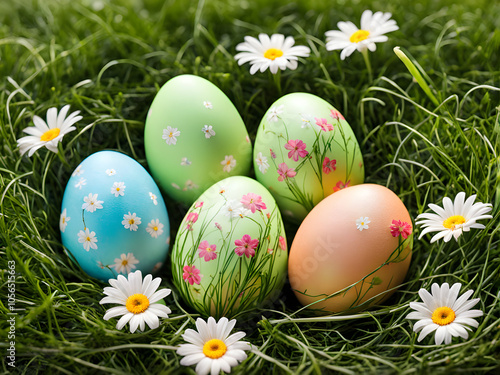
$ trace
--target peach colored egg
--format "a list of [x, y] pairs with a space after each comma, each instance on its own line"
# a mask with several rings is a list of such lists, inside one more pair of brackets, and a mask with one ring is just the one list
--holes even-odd
[[306, 217], [297, 231], [290, 250], [288, 270], [291, 286], [300, 302], [304, 305], [323, 313], [342, 312], [353, 309], [360, 310], [382, 301], [389, 297], [404, 280], [410, 264], [413, 240], [411, 219], [405, 206], [396, 194], [389, 189], [376, 184], [361, 184], [341, 190], [323, 199]]

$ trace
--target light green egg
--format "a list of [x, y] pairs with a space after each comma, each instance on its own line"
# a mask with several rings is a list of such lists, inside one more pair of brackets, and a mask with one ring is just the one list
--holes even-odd
[[229, 176], [248, 174], [251, 166], [252, 146], [245, 126], [237, 110], [228, 97], [217, 87], [206, 79], [192, 75], [181, 75], [169, 80], [159, 91], [154, 99], [147, 116], [145, 128], [145, 152], [150, 172], [163, 191], [176, 200], [189, 205], [204, 191], [214, 183]]
[[301, 221], [314, 206], [327, 196], [341, 189], [364, 182], [364, 165], [359, 145], [351, 128], [339, 111], [326, 101], [314, 95], [306, 93], [292, 93], [280, 98], [268, 109], [259, 126], [254, 146], [254, 167], [257, 180], [270, 190], [275, 198], [285, 218], [289, 218], [295, 221]]
[[280, 212], [272, 195], [258, 181], [242, 176], [233, 176], [218, 182], [201, 195], [191, 207], [180, 225], [171, 254], [173, 280], [180, 295], [187, 304], [204, 316], [225, 317], [229, 318], [243, 311], [248, 311], [267, 303], [271, 304], [277, 298], [286, 279], [288, 255], [284, 227]]

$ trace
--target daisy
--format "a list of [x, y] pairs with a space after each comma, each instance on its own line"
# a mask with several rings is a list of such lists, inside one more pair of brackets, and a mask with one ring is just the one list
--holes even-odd
[[268, 67], [272, 73], [276, 74], [280, 68], [282, 70], [288, 69], [295, 70], [298, 65], [298, 57], [308, 57], [310, 53], [310, 49], [305, 46], [293, 46], [295, 42], [294, 38], [290, 36], [285, 39], [284, 35], [280, 34], [273, 34], [270, 38], [268, 35], [261, 33], [258, 40], [250, 36], [245, 36], [245, 42], [237, 45], [236, 50], [241, 52], [234, 56], [240, 66], [249, 61], [251, 65], [250, 74], [254, 74], [259, 70], [263, 73]]
[[154, 220], [154, 218], [148, 225], [146, 229], [147, 232], [154, 238], [156, 238], [163, 233], [163, 229], [161, 229], [165, 226], [159, 222], [159, 219]]
[[242, 218], [246, 216], [250, 213], [250, 210], [244, 208], [241, 202], [239, 202], [235, 200], [232, 200], [227, 202], [225, 206], [223, 207], [223, 211], [227, 217], [231, 218], [235, 218], [240, 217]]
[[361, 17], [361, 29], [359, 29], [351, 22], [339, 22], [337, 25], [340, 30], [331, 30], [326, 32], [326, 49], [330, 51], [342, 49], [340, 56], [342, 61], [356, 50], [363, 53], [367, 50], [376, 51], [376, 43], [388, 41], [388, 37], [383, 34], [394, 31], [399, 29], [395, 21], [390, 19], [391, 13], [378, 12], [374, 13], [370, 10], [365, 10]]
[[302, 117], [301, 118], [302, 123], [301, 128], [309, 128], [314, 118], [312, 115], [306, 114], [298, 114]]
[[368, 224], [371, 222], [368, 217], [361, 217], [356, 220], [356, 225], [358, 230], [361, 231], [364, 229], [369, 229], [369, 228]]
[[300, 156], [301, 159], [305, 157], [310, 153], [304, 149], [306, 149], [306, 144], [301, 140], [289, 140], [284, 146], [285, 149], [289, 150], [289, 151], [288, 155], [289, 159], [293, 159], [294, 161], [298, 161]]
[[132, 270], [136, 268], [135, 264], [138, 264], [139, 262], [132, 253], [128, 253], [127, 255], [123, 254], [120, 255], [120, 258], [114, 258], [115, 264], [111, 266], [114, 267], [117, 273], [129, 274]]
[[90, 248], [94, 249], [97, 249], [98, 247], [96, 244], [97, 240], [96, 235], [94, 231], [90, 232], [88, 228], [85, 228], [85, 231], [81, 230], [79, 231], [78, 236], [79, 237], [78, 242], [83, 244], [84, 249], [89, 252]]
[[205, 240], [200, 243], [198, 248], [199, 252], [199, 257], [201, 258], [203, 257], [206, 262], [210, 261], [211, 260], [215, 260], [217, 257], [216, 249], [216, 245], [214, 244], [210, 245], [208, 241]]
[[66, 207], [62, 212], [60, 218], [60, 224], [59, 222], [60, 227], [60, 231], [64, 233], [65, 230], [68, 222], [71, 218], [67, 216], [67, 212]]
[[191, 285], [197, 284], [199, 285], [201, 281], [201, 279], [200, 270], [195, 267], [196, 266], [189, 266], [187, 265], [183, 267], [183, 280], [190, 284]]
[[265, 203], [262, 201], [262, 197], [254, 193], [249, 193], [245, 195], [244, 195], [240, 201], [244, 208], [249, 209], [254, 214], [257, 210], [260, 211], [267, 208]]
[[182, 133], [179, 132], [177, 128], [173, 128], [169, 126], [167, 126], [167, 128], [162, 130], [164, 131], [163, 132], [162, 139], [164, 139], [167, 145], [175, 145], [177, 141], [177, 137]]
[[482, 310], [471, 310], [471, 308], [479, 302], [479, 298], [468, 300], [475, 291], [469, 290], [457, 299], [461, 288], [461, 283], [456, 283], [450, 288], [448, 283], [444, 283], [440, 287], [437, 283], [433, 283], [431, 287], [432, 294], [423, 288], [419, 290], [419, 294], [423, 302], [410, 302], [410, 307], [415, 310], [408, 314], [406, 318], [418, 320], [413, 327], [414, 332], [421, 332], [417, 340], [419, 342], [431, 332], [436, 331], [435, 338], [436, 345], [440, 345], [444, 341], [445, 344], [450, 344], [452, 340], [452, 336], [457, 337], [468, 338], [468, 330], [471, 331], [471, 327], [475, 328], [479, 325], [477, 321], [473, 319], [483, 315]]
[[90, 193], [89, 195], [83, 198], [84, 202], [82, 206], [82, 210], [86, 210], [90, 212], [94, 212], [98, 209], [102, 209], [103, 208], [102, 203], [104, 203], [104, 201], [97, 200], [98, 194], [94, 194]]
[[185, 166], [191, 165], [192, 163], [193, 162], [189, 161], [187, 157], [183, 157], [181, 160], [181, 161], [180, 165]]
[[81, 169], [81, 165], [79, 165], [74, 171], [72, 174], [73, 178], [75, 176], [79, 176], [85, 172], [83, 171], [85, 170]]
[[400, 234], [403, 239], [406, 239], [411, 235], [412, 231], [412, 227], [409, 223], [405, 222], [403, 222], [400, 220], [392, 220], [392, 223], [390, 227], [392, 237], [398, 237]]
[[129, 210], [128, 214], [124, 214], [124, 215], [122, 223], [122, 226], [123, 224], [125, 229], [129, 229], [132, 231], [137, 231], [139, 223], [140, 225], [141, 223], [141, 218], [136, 216], [136, 213], [131, 214]]
[[236, 161], [233, 157], [232, 155], [227, 156], [226, 154], [225, 158], [220, 164], [224, 166], [222, 170], [229, 173], [236, 165]]
[[251, 239], [250, 235], [246, 234], [242, 237], [242, 238], [234, 241], [235, 245], [236, 245], [235, 252], [238, 256], [242, 256], [244, 255], [248, 258], [253, 257], [255, 254], [255, 250], [258, 246], [259, 244], [259, 240], [257, 239]]
[[43, 119], [36, 115], [33, 118], [34, 127], [25, 128], [23, 131], [30, 135], [17, 140], [21, 155], [29, 151], [28, 156], [31, 157], [35, 151], [44, 146], [51, 151], [55, 153], [58, 153], [57, 145], [66, 134], [76, 129], [73, 125], [84, 117], [78, 115], [81, 111], [76, 111], [72, 113], [66, 118], [70, 105], [65, 105], [58, 114], [57, 108], [53, 107], [48, 109], [46, 117], [46, 123]]
[[117, 279], [109, 279], [110, 287], [105, 287], [103, 292], [106, 296], [100, 302], [100, 304], [113, 303], [123, 305], [110, 308], [103, 317], [104, 321], [118, 316], [122, 316], [117, 323], [116, 328], [120, 330], [128, 323], [130, 323], [130, 332], [134, 333], [138, 327], [142, 332], [145, 327], [145, 323], [152, 329], [159, 327], [159, 317], [167, 318], [171, 311], [168, 307], [158, 303], [170, 294], [172, 290], [164, 288], [157, 290], [161, 282], [161, 278], [152, 279], [152, 275], [148, 274], [143, 279], [140, 270], [129, 274], [127, 279], [124, 275], [118, 275]]
[[475, 222], [482, 219], [491, 219], [492, 215], [485, 215], [492, 210], [492, 205], [479, 202], [474, 203], [476, 195], [472, 195], [465, 201], [465, 192], [459, 192], [456, 196], [453, 203], [450, 198], [446, 197], [442, 200], [444, 209], [434, 204], [429, 204], [429, 207], [437, 214], [429, 213], [424, 213], [417, 216], [416, 220], [424, 219], [416, 222], [417, 226], [421, 224], [424, 229], [420, 235], [419, 239], [429, 232], [439, 232], [431, 238], [430, 244], [442, 238], [447, 242], [453, 237], [457, 240], [460, 235], [464, 232], [468, 232], [471, 228], [484, 229], [484, 225]]
[[205, 138], [209, 139], [210, 138], [213, 136], [217, 135], [216, 134], [211, 125], [203, 125], [205, 126], [201, 129], [204, 134], [205, 134]]
[[260, 171], [265, 174], [267, 171], [269, 167], [269, 165], [267, 157], [263, 156], [262, 153], [263, 152], [259, 152], [255, 160], [256, 164], [257, 164]]
[[125, 182], [114, 182], [113, 186], [111, 188], [111, 194], [114, 194], [115, 196], [116, 197], [120, 196], [124, 196], [124, 191], [126, 187], [124, 183]]
[[113, 176], [116, 175], [116, 170], [112, 169], [106, 169], [105, 173], [109, 176]]
[[149, 192], [149, 195], [151, 199], [152, 200], [154, 205], [157, 205], [158, 204], [157, 200], [157, 196], [151, 192]]
[[267, 121], [270, 122], [277, 122], [281, 114], [283, 113], [284, 109], [284, 105], [280, 105], [278, 106], [273, 106], [269, 111], [267, 117]]
[[74, 187], [80, 189], [81, 191], [82, 186], [86, 185], [86, 179], [84, 178], [80, 178], [80, 179], [74, 186]]
[[211, 102], [209, 101], [204, 101], [203, 104], [205, 107], [205, 108], [209, 109], [213, 109], [213, 106]]
[[245, 336], [245, 332], [239, 332], [229, 335], [233, 329], [236, 323], [235, 319], [229, 321], [223, 316], [217, 323], [213, 317], [209, 317], [206, 323], [202, 318], [197, 318], [196, 324], [197, 331], [188, 328], [182, 336], [184, 340], [188, 342], [187, 344], [181, 344], [177, 350], [177, 354], [183, 356], [179, 364], [185, 366], [190, 366], [196, 364], [196, 375], [219, 374], [221, 370], [226, 373], [230, 373], [232, 368], [247, 358], [245, 350], [251, 350], [250, 343], [239, 341]]
[[279, 175], [278, 177], [278, 181], [280, 181], [280, 182], [290, 177], [290, 178], [294, 177], [297, 173], [293, 168], [288, 168], [288, 167], [286, 163], [280, 163], [277, 171]]

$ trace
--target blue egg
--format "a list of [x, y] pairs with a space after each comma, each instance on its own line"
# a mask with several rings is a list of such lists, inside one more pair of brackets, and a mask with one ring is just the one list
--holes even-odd
[[167, 210], [159, 189], [149, 173], [135, 160], [121, 153], [112, 151], [101, 151], [88, 156], [74, 171], [65, 189], [61, 210], [60, 227], [62, 242], [68, 253], [88, 275], [106, 281], [110, 278], [116, 278], [119, 273], [125, 275], [136, 270], [141, 270], [144, 274], [156, 272], [163, 264], [168, 253], [170, 238], [170, 228]]

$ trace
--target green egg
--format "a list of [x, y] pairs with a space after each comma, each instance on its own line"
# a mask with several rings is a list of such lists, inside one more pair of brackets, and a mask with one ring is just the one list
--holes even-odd
[[147, 116], [145, 127], [145, 151], [150, 172], [163, 191], [176, 200], [189, 205], [204, 191], [214, 183], [230, 176], [248, 174], [251, 166], [252, 148], [248, 134], [242, 119], [237, 110], [228, 97], [217, 87], [206, 79], [192, 75], [181, 75], [169, 80], [159, 91], [154, 99]]
[[286, 279], [288, 255], [284, 227], [280, 212], [272, 195], [258, 181], [242, 176], [233, 176], [218, 182], [201, 195], [191, 207], [179, 227], [171, 255], [172, 277], [178, 293], [189, 306], [204, 316], [225, 317], [231, 318], [237, 314], [250, 311], [264, 304], [269, 307], [278, 296]]
[[364, 169], [363, 160], [359, 145], [349, 124], [338, 110], [326, 101], [314, 95], [306, 93], [292, 93], [280, 98], [268, 109], [259, 126], [254, 147], [254, 167], [257, 180], [265, 186], [274, 196], [285, 218], [300, 222], [314, 206], [327, 196], [342, 189], [364, 182]]

